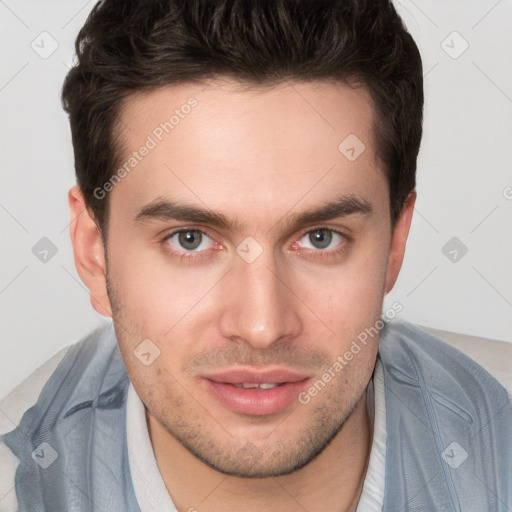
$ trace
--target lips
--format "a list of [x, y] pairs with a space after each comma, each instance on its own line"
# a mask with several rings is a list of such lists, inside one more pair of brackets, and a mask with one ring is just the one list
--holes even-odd
[[225, 407], [236, 413], [261, 416], [274, 414], [282, 411], [291, 406], [301, 391], [306, 388], [310, 376], [285, 369], [264, 370], [246, 369], [230, 369], [224, 371], [203, 375], [200, 382], [206, 390], [210, 394]]

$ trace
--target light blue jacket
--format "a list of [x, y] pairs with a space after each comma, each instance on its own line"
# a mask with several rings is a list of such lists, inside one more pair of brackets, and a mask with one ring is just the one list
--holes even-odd
[[[512, 508], [512, 407], [502, 386], [478, 364], [447, 344], [407, 322], [385, 323], [380, 335], [379, 356], [383, 368], [386, 408], [386, 473], [383, 511], [417, 511], [510, 512]], [[19, 460], [15, 477], [17, 499], [20, 512], [72, 512], [85, 511], [140, 512], [130, 475], [126, 436], [126, 399], [129, 380], [112, 329], [103, 328], [71, 347], [44, 387], [35, 405], [25, 412], [19, 426], [1, 438]], [[35, 462], [37, 447], [40, 452], [54, 450], [58, 457], [46, 468]]]

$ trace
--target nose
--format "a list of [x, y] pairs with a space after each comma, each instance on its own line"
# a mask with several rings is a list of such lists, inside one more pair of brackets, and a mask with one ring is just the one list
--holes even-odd
[[250, 264], [240, 258], [235, 261], [234, 268], [228, 275], [223, 291], [229, 298], [225, 301], [220, 320], [220, 328], [223, 336], [237, 342], [244, 342], [256, 349], [265, 349], [278, 340], [292, 339], [298, 336], [302, 329], [302, 323], [297, 308], [300, 303], [283, 271], [278, 270], [273, 257], [265, 252], [255, 261]]

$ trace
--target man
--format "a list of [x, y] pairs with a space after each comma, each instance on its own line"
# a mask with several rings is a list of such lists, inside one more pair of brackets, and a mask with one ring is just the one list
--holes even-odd
[[108, 0], [96, 5], [76, 41], [78, 63], [67, 75], [62, 94], [72, 129], [78, 185], [70, 190], [71, 235], [78, 273], [90, 291], [92, 306], [114, 322], [60, 353], [5, 402], [17, 401], [19, 416], [2, 438], [2, 473], [13, 489], [1, 510], [232, 511], [510, 510], [512, 506], [510, 452], [512, 411], [505, 390], [475, 362], [407, 322], [388, 322], [400, 309], [399, 303], [383, 314], [383, 300], [396, 281], [401, 266], [414, 207], [416, 158], [420, 147], [423, 98], [421, 58], [392, 5], [386, 1], [188, 0], [132, 1]]

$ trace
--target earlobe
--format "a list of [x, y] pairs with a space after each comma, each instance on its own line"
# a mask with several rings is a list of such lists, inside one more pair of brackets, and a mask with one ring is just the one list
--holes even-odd
[[78, 274], [89, 290], [91, 303], [95, 310], [103, 316], [112, 316], [111, 306], [107, 291], [106, 278], [106, 266], [104, 248], [100, 231], [94, 219], [86, 207], [84, 198], [81, 190], [77, 185], [70, 189], [68, 196], [71, 219], [70, 228], [70, 234], [73, 247], [75, 263]]
[[410, 191], [410, 193], [396, 223], [392, 236], [388, 261], [386, 280], [386, 287], [385, 294], [389, 293], [395, 284], [402, 265], [408, 236], [412, 219], [416, 197], [416, 190]]

